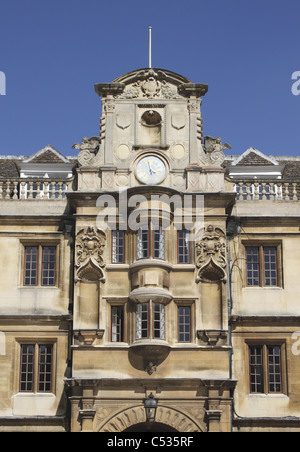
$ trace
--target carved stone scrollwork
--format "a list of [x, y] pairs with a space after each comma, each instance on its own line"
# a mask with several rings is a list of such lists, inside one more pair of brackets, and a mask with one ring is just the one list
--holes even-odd
[[222, 144], [221, 138], [214, 138], [209, 136], [205, 136], [204, 139], [207, 162], [210, 166], [220, 167], [224, 161], [225, 157], [225, 156], [223, 152], [224, 149], [231, 149], [231, 147], [228, 143]]
[[80, 149], [80, 151], [77, 158], [80, 166], [87, 167], [91, 167], [98, 166], [100, 156], [101, 158], [100, 145], [101, 141], [100, 137], [92, 137], [90, 138], [84, 137], [81, 144], [76, 143], [71, 147], [74, 149]]
[[125, 90], [121, 94], [117, 93], [114, 98], [123, 99], [130, 99], [145, 98], [152, 99], [156, 98], [171, 99], [175, 99], [181, 97], [178, 93], [177, 87], [171, 83], [167, 82], [166, 78], [166, 74], [161, 70], [155, 71], [153, 69], [149, 69], [145, 71], [138, 74], [138, 80], [136, 80], [132, 83], [126, 86]]
[[89, 227], [86, 229], [81, 229], [78, 233], [76, 239], [76, 274], [75, 281], [83, 280], [90, 281], [105, 281], [105, 276], [104, 272], [105, 264], [103, 257], [103, 253], [106, 241], [106, 236], [104, 232], [98, 229], [96, 231], [93, 227]]
[[226, 248], [225, 235], [222, 230], [211, 225], [206, 228], [202, 228], [196, 240], [196, 265], [198, 269], [196, 281], [213, 281], [226, 281]]

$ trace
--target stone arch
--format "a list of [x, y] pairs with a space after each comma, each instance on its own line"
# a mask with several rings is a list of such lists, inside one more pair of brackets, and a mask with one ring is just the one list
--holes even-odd
[[[162, 406], [157, 407], [156, 422], [158, 423], [167, 425], [173, 428], [179, 432], [202, 432], [207, 431], [203, 420], [195, 419], [190, 415], [172, 407]], [[113, 414], [110, 418], [99, 424], [96, 429], [97, 432], [119, 433], [137, 424], [146, 422], [144, 406], [139, 406], [131, 407], [120, 412]], [[102, 414], [103, 408], [100, 408], [96, 414], [96, 418], [103, 419], [103, 415]]]

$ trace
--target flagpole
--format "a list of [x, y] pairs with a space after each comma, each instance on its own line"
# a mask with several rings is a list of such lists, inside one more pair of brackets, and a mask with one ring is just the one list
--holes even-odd
[[152, 27], [149, 27], [149, 68], [153, 67], [152, 66]]

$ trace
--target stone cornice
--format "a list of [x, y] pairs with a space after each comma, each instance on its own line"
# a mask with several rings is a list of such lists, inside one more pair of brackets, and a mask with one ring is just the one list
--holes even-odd
[[300, 316], [294, 315], [296, 316], [290, 315], [285, 315], [279, 316], [281, 315], [273, 316], [264, 315], [258, 316], [249, 316], [231, 315], [229, 318], [229, 322], [232, 324], [254, 325], [277, 324], [283, 326], [291, 324], [300, 324]]

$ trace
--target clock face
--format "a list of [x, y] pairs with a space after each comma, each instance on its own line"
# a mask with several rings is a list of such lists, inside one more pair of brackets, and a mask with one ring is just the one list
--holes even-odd
[[136, 174], [138, 178], [142, 183], [150, 185], [154, 185], [158, 184], [162, 182], [166, 176], [167, 169], [165, 163], [159, 158], [155, 156], [146, 156], [139, 161], [136, 168]]

